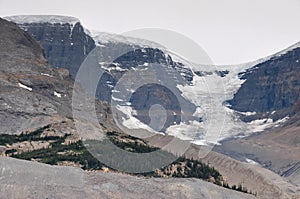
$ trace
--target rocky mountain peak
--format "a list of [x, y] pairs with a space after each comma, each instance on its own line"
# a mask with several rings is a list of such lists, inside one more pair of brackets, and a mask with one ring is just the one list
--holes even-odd
[[75, 75], [80, 65], [91, 50], [95, 47], [95, 43], [93, 39], [86, 33], [84, 28], [80, 22], [77, 18], [65, 16], [47, 15], [22, 15], [18, 16], [5, 17], [6, 19], [15, 23], [20, 27], [31, 35], [35, 39], [41, 44], [44, 49], [46, 58], [51, 65], [55, 67], [69, 69], [71, 76], [75, 77]]

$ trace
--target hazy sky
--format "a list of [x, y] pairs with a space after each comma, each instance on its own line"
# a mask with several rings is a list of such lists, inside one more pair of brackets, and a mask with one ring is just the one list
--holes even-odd
[[254, 60], [274, 53], [299, 41], [300, 41], [300, 0], [85, 0], [83, 1], [71, 0], [0, 0], [0, 16], [16, 15], [23, 14], [53, 14], [74, 16], [80, 19], [82, 23], [86, 28], [95, 30], [119, 33], [139, 28], [144, 28], [151, 27], [169, 29], [185, 35], [189, 37], [200, 45], [208, 54], [216, 64], [236, 64]]

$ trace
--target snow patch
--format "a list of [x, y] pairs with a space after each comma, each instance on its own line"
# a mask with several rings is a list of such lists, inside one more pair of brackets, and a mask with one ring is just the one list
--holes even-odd
[[101, 47], [105, 47], [107, 46], [102, 44], [99, 42], [94, 43], [97, 45], [95, 46]]
[[123, 100], [115, 97], [113, 96], [111, 96], [112, 100], [116, 101], [123, 102]]
[[282, 124], [288, 120], [289, 119], [288, 115], [287, 117], [281, 119], [274, 122], [273, 119], [269, 118], [255, 120], [248, 123], [246, 124], [250, 125], [247, 127], [253, 131], [251, 132], [261, 132], [267, 128], [276, 127]]
[[126, 71], [129, 69], [125, 69], [121, 68], [119, 63], [114, 63], [116, 62], [111, 63], [103, 62], [99, 62], [100, 65], [102, 69], [103, 69], [110, 72], [112, 70], [122, 71]]
[[166, 49], [163, 46], [155, 42], [143, 39], [126, 36], [118, 34], [104, 32], [94, 31], [96, 30], [92, 30], [88, 32], [90, 33], [89, 34], [95, 41], [96, 45], [100, 46], [109, 43], [124, 43], [129, 45], [138, 47], [143, 48], [158, 48], [161, 50]]
[[148, 132], [153, 132], [157, 133], [152, 128], [147, 125], [143, 123], [139, 120], [133, 116], [134, 112], [132, 108], [129, 106], [120, 106], [118, 104], [116, 108], [126, 115], [126, 118], [123, 117], [122, 120], [123, 125], [130, 129], [144, 129], [150, 131]]
[[245, 157], [245, 161], [249, 163], [250, 164], [255, 165], [259, 165], [259, 163], [258, 163], [253, 160], [246, 158]]
[[6, 109], [11, 109], [13, 107], [11, 106], [5, 102], [2, 104]]
[[33, 91], [31, 90], [33, 89], [21, 83], [18, 83], [19, 87], [23, 88], [29, 91]]
[[245, 116], [250, 116], [258, 114], [255, 112], [240, 112], [236, 111], [236, 112], [241, 114]]
[[59, 98], [61, 98], [62, 94], [55, 91], [54, 92], [54, 96], [55, 96]]
[[42, 76], [54, 77], [52, 75], [44, 73], [41, 73]]

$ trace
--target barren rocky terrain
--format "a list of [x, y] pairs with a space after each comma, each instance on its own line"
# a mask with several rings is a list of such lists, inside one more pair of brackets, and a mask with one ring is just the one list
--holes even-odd
[[283, 126], [261, 133], [255, 134], [249, 137], [229, 140], [222, 142], [222, 146], [218, 146], [213, 150], [223, 153], [241, 161], [246, 162], [246, 158], [253, 160], [259, 164], [263, 167], [267, 168], [282, 176], [285, 180], [289, 181], [299, 187], [299, 178], [300, 180], [299, 171], [300, 150], [299, 139], [299, 130], [300, 132], [299, 123], [299, 114], [297, 114], [292, 118]]
[[144, 178], [131, 176], [122, 174], [98, 172], [85, 172], [79, 169], [68, 167], [51, 166], [39, 163], [0, 157], [0, 171], [1, 175], [0, 182], [0, 198], [196, 198], [210, 198], [233, 199], [238, 199], [243, 198], [248, 199], [255, 198], [253, 195], [245, 194], [219, 187], [211, 183], [196, 179], [172, 179]]
[[[299, 186], [291, 183], [286, 179], [275, 173], [258, 165], [251, 164], [246, 162], [242, 162], [216, 152], [212, 151], [208, 153], [205, 157], [202, 157], [203, 152], [200, 151], [206, 151], [205, 147], [194, 145], [190, 145], [185, 154], [186, 157], [191, 158], [205, 162], [212, 166], [221, 172], [224, 176], [229, 184], [238, 184], [242, 183], [247, 189], [257, 193], [258, 197], [265, 198], [299, 198], [300, 190]], [[158, 147], [162, 147], [175, 138], [166, 136], [156, 135], [149, 139], [150, 143]], [[178, 148], [174, 148], [172, 151], [174, 154], [178, 153]]]

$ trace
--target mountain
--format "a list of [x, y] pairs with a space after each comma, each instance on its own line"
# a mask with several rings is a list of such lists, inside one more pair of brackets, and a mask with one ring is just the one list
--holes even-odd
[[11, 21], [15, 21], [16, 23], [21, 24], [21, 27], [33, 36], [41, 44], [44, 49], [46, 58], [51, 65], [59, 68], [63, 68], [68, 69], [72, 77], [75, 77], [77, 70], [90, 51], [95, 47], [95, 42], [90, 36], [86, 34], [78, 19], [71, 17], [41, 16], [32, 16], [29, 18], [26, 16], [16, 16], [6, 18]]
[[[22, 28], [32, 35], [43, 47], [45, 51], [46, 57], [50, 64], [56, 67], [65, 68], [69, 70], [71, 75], [74, 79], [78, 70], [84, 59], [96, 45], [100, 47], [99, 52], [99, 67], [103, 68], [105, 71], [100, 80], [96, 94], [99, 99], [110, 103], [112, 99], [113, 88], [125, 72], [142, 65], [146, 68], [146, 64], [156, 63], [176, 68], [182, 74], [186, 81], [192, 81], [192, 74], [190, 70], [182, 68], [167, 54], [162, 49], [152, 48], [154, 42], [149, 42], [131, 39], [125, 38], [118, 39], [118, 37], [111, 35], [109, 36], [104, 33], [95, 33], [91, 34], [88, 30], [84, 29], [80, 23], [76, 18], [60, 16], [14, 16], [5, 18], [15, 22]], [[160, 101], [161, 97], [155, 97], [148, 99], [143, 103], [135, 103], [146, 94], [145, 92], [150, 93], [160, 89], [155, 83], [146, 87], [151, 90], [145, 89], [141, 90], [134, 95], [130, 102], [137, 111], [136, 117], [144, 123], [149, 123], [149, 115], [144, 113], [152, 105]], [[171, 93], [166, 90], [163, 101], [167, 103], [164, 104], [169, 109], [168, 118], [163, 131], [175, 122], [179, 122], [180, 115], [173, 115], [173, 112], [180, 113], [178, 109], [178, 102]], [[196, 108], [190, 103], [179, 95], [180, 99], [192, 110]], [[107, 60], [122, 52], [121, 56], [117, 56], [111, 63]], [[169, 82], [169, 86], [174, 90], [177, 90], [175, 84]], [[106, 64], [110, 65], [108, 69]], [[93, 40], [90, 35], [93, 35]]]
[[240, 74], [241, 79], [245, 80], [238, 92], [234, 95], [233, 99], [228, 101], [233, 109], [240, 112], [249, 112], [254, 114], [244, 115], [240, 115], [242, 120], [248, 122], [259, 121], [265, 123], [269, 121], [280, 121], [283, 117], [285, 121], [282, 125], [277, 125], [273, 128], [263, 132], [254, 134], [248, 137], [234, 139], [224, 140], [221, 146], [217, 146], [215, 150], [240, 160], [245, 161], [253, 160], [257, 163], [273, 171], [299, 185], [299, 163], [300, 155], [298, 152], [300, 149], [300, 142], [299, 125], [300, 119], [299, 115], [300, 107], [300, 42], [283, 51], [275, 55]]
[[[1, 110], [0, 132], [8, 134], [17, 134], [23, 131], [32, 130], [56, 123], [68, 122], [72, 123], [72, 116], [71, 99], [74, 87], [74, 83], [69, 74], [68, 70], [60, 68], [54, 68], [49, 64], [44, 56], [44, 52], [39, 43], [34, 40], [30, 35], [13, 24], [1, 19], [1, 35], [0, 62], [1, 78], [0, 85], [1, 89], [0, 98], [0, 112]], [[107, 118], [107, 111], [102, 110], [106, 108], [105, 104], [98, 105], [99, 113], [105, 116], [99, 119]], [[107, 120], [105, 123], [110, 124]]]
[[[66, 144], [78, 141], [71, 113], [71, 98], [74, 82], [70, 77], [67, 70], [53, 67], [47, 63], [40, 45], [28, 34], [11, 23], [1, 19], [1, 46], [0, 50], [1, 82], [1, 99], [1, 112], [3, 116], [1, 126], [1, 134], [19, 134], [19, 136], [26, 136], [31, 133], [55, 139], [67, 136]], [[59, 167], [52, 167], [33, 162], [19, 161], [8, 158], [1, 158], [1, 171], [2, 175], [1, 180], [1, 190], [5, 190], [1, 196], [5, 197], [9, 196], [30, 195], [37, 194], [36, 198], [43, 196], [56, 196], [66, 190], [68, 194], [80, 194], [84, 196], [95, 193], [94, 189], [99, 190], [93, 185], [108, 187], [109, 191], [102, 194], [132, 194], [132, 190], [127, 193], [129, 181], [147, 185], [147, 190], [143, 189], [142, 193], [148, 194], [150, 190], [156, 191], [159, 186], [165, 188], [158, 193], [158, 197], [166, 197], [173, 194], [184, 197], [204, 195], [208, 197], [212, 194], [210, 190], [219, 193], [214, 197], [231, 197], [246, 198], [250, 196], [229, 191], [206, 183], [202, 183], [194, 179], [170, 179], [166, 182], [162, 179], [146, 179], [112, 173], [107, 175], [101, 172], [86, 172], [76, 169], [64, 167], [61, 172]], [[218, 153], [210, 152], [205, 158], [200, 157], [202, 146], [191, 145], [185, 155], [189, 158], [198, 159], [220, 170], [232, 185], [241, 183], [251, 190], [257, 192], [260, 198], [290, 198], [297, 193], [297, 188], [272, 172], [258, 166], [239, 162]], [[195, 71], [199, 74], [193, 76], [193, 80], [204, 76], [212, 81], [230, 80], [226, 78], [236, 78], [241, 66], [226, 72], [225, 67], [218, 71]], [[107, 131], [115, 130], [119, 131], [114, 123], [108, 103], [96, 100], [98, 118]], [[131, 52], [127, 55], [132, 59], [137, 56], [143, 59], [141, 55], [154, 53], [154, 58], [161, 58], [161, 63], [168, 59], [169, 66], [174, 68], [181, 66], [178, 70], [186, 69], [178, 63], [172, 63], [168, 56], [159, 56], [166, 52], [160, 49], [145, 48]], [[148, 140], [150, 144], [162, 147], [172, 136], [157, 135]], [[169, 191], [168, 183], [176, 183], [187, 184], [182, 187], [195, 187], [186, 195], [179, 195], [177, 185], [175, 190], [172, 185]], [[84, 190], [75, 191], [72, 187], [76, 186], [77, 181], [69, 178], [69, 176], [83, 176], [86, 181], [82, 182], [89, 187]], [[20, 168], [7, 166], [11, 164], [25, 168], [32, 168], [39, 178], [31, 178], [35, 175], [28, 171], [24, 182], [24, 174]], [[41, 145], [40, 141], [35, 136], [30, 142], [34, 150], [42, 149], [47, 145]], [[111, 186], [97, 180], [97, 176], [107, 176], [107, 180], [115, 183]], [[195, 89], [195, 85], [190, 85], [188, 79], [183, 76], [187, 83], [183, 85], [182, 90]], [[121, 57], [119, 61], [126, 70], [128, 60]], [[54, 179], [47, 173], [59, 173], [60, 178]], [[23, 149], [27, 147], [27, 141], [15, 147]], [[240, 87], [232, 84], [234, 88], [230, 92]], [[43, 187], [43, 183], [47, 184], [47, 191]], [[41, 179], [49, 179], [49, 181], [40, 182]], [[111, 68], [118, 69], [115, 63]], [[118, 187], [124, 187], [120, 193]], [[65, 23], [61, 18], [58, 23]], [[241, 84], [238, 78], [235, 83]], [[49, 22], [57, 21], [57, 17]], [[205, 192], [206, 187], [210, 192]], [[215, 98], [219, 92], [215, 92]], [[82, 121], [86, 124], [90, 121]], [[201, 186], [199, 193], [199, 182]], [[94, 187], [89, 186], [90, 182]], [[133, 45], [127, 43], [123, 45]], [[142, 97], [145, 92], [141, 92]], [[16, 175], [11, 176], [11, 172]], [[114, 189], [117, 185], [118, 189]]]
[[[0, 152], [3, 156], [2, 148], [10, 148], [3, 154], [11, 153], [18, 155], [28, 152], [37, 152], [49, 149], [53, 147], [63, 148], [79, 142], [78, 134], [74, 125], [74, 119], [71, 112], [71, 97], [74, 87], [74, 83], [66, 69], [55, 68], [48, 64], [44, 56], [41, 46], [27, 33], [12, 23], [0, 18], [0, 64], [1, 76], [0, 81], [1, 93], [1, 119]], [[1, 183], [1, 198], [23, 198], [29, 197], [33, 198], [48, 197], [88, 197], [96, 195], [100, 197], [109, 197], [113, 194], [132, 198], [136, 194], [149, 195], [153, 196], [153, 192], [159, 197], [169, 197], [170, 193], [174, 197], [186, 197], [202, 195], [204, 197], [210, 197], [212, 189], [215, 197], [222, 198], [253, 198], [253, 195], [240, 193], [216, 186], [211, 183], [193, 179], [149, 179], [117, 173], [93, 172], [87, 172], [77, 168], [57, 166], [53, 166], [37, 163], [38, 159], [31, 158], [32, 162], [5, 157], [0, 157]], [[112, 122], [110, 112], [106, 103], [96, 100], [96, 105], [99, 121], [106, 131], [118, 130]], [[82, 121], [86, 126], [91, 121]], [[9, 143], [2, 146], [3, 141]], [[55, 156], [50, 156], [51, 161]], [[100, 191], [96, 186], [101, 186]], [[62, 151], [57, 151], [61, 155]]]
[[[156, 131], [158, 125], [153, 127], [149, 115], [152, 106], [158, 104], [166, 109], [166, 121], [159, 131], [200, 144], [214, 144], [226, 138], [245, 136], [281, 125], [290, 117], [298, 111], [294, 106], [297, 102], [299, 90], [298, 73], [299, 43], [274, 55], [249, 63], [232, 66], [192, 66], [177, 57], [162, 46], [154, 42], [101, 32], [91, 32], [83, 27], [78, 19], [72, 17], [58, 16], [15, 16], [6, 18], [15, 22], [40, 42], [50, 63], [57, 67], [62, 67], [71, 71], [71, 76], [74, 78], [79, 67], [89, 52], [97, 46], [99, 67], [104, 71], [97, 88], [96, 97], [109, 103], [113, 102], [119, 106], [118, 111], [123, 119], [118, 122], [128, 129], [137, 129], [144, 128], [151, 131]], [[130, 100], [125, 97], [126, 90], [121, 92], [116, 88], [126, 73], [136, 70], [142, 79], [136, 81], [140, 84], [151, 83], [142, 87], [137, 90], [127, 85], [127, 89], [132, 91]], [[163, 65], [159, 71], [160, 75], [159, 80], [163, 82], [164, 89], [157, 84], [152, 83], [148, 70], [153, 63]], [[84, 49], [86, 53], [77, 54], [72, 52], [80, 52]], [[219, 126], [209, 124], [213, 123], [224, 124]], [[72, 62], [65, 62], [66, 58]]]
[[265, 61], [249, 69], [245, 72], [240, 74], [241, 78], [242, 79], [246, 80], [230, 102], [231, 108], [238, 111], [245, 112], [256, 112], [256, 114], [265, 115], [264, 117], [274, 118], [276, 120], [289, 115], [290, 117], [299, 112], [300, 94], [300, 43], [297, 43], [288, 49], [285, 54], [276, 55]]
[[[249, 63], [232, 66], [204, 66], [200, 64], [191, 65], [173, 54], [159, 44], [150, 41], [113, 34], [88, 30], [84, 28], [78, 19], [72, 17], [58, 16], [37, 16], [19, 16], [7, 17], [7, 19], [15, 22], [39, 41], [45, 50], [46, 57], [52, 65], [68, 69], [73, 79], [79, 67], [84, 59], [91, 50], [97, 48], [99, 67], [104, 71], [97, 88], [96, 97], [109, 103], [113, 102], [119, 107], [117, 111], [121, 113], [119, 124], [123, 125], [125, 129], [145, 129], [155, 132], [159, 131], [171, 135], [199, 144], [213, 145], [227, 138], [246, 136], [281, 125], [298, 110], [293, 108], [298, 98], [298, 67], [299, 44], [294, 45], [287, 49], [274, 55]], [[126, 90], [121, 92], [116, 88], [126, 73], [137, 70], [140, 77], [139, 84], [146, 84], [151, 78], [146, 70], [150, 68], [149, 64], [156, 64], [163, 65], [159, 71], [165, 89], [156, 84], [148, 84], [137, 90], [126, 84], [128, 90], [133, 90], [130, 100], [125, 97]], [[165, 108], [166, 112], [166, 120], [163, 126], [154, 124], [149, 116], [152, 106], [157, 104]], [[209, 125], [215, 123], [222, 125]]]

